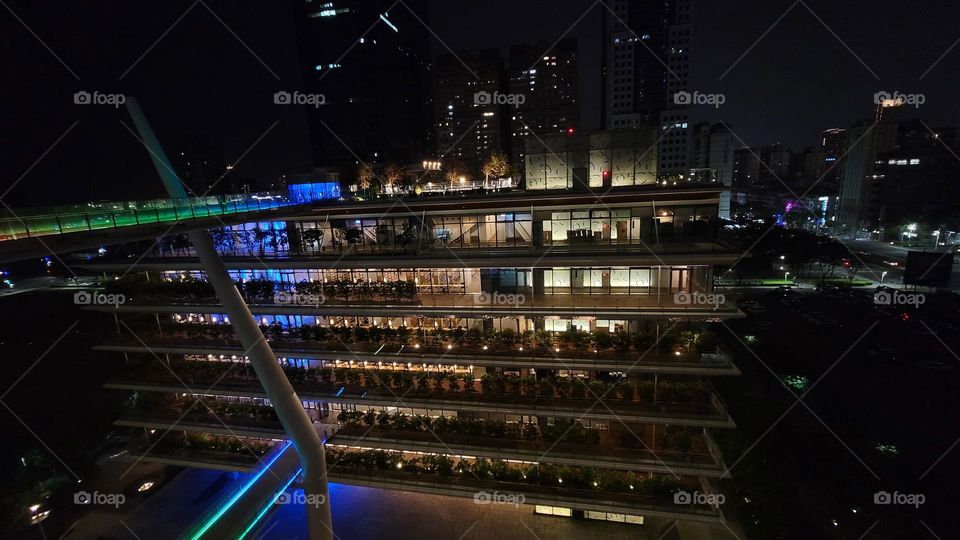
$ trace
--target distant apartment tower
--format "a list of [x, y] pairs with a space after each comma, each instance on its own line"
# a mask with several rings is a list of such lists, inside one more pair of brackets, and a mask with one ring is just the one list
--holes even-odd
[[688, 113], [689, 103], [674, 99], [678, 92], [688, 92], [691, 38], [692, 40], [692, 0], [652, 0], [638, 1], [616, 0], [610, 3], [611, 13], [607, 13], [604, 26], [605, 70], [605, 125], [610, 129], [621, 129], [647, 124], [659, 125], [661, 129], [659, 160], [660, 174], [681, 174], [693, 166], [693, 138]]
[[893, 150], [879, 153], [874, 174], [876, 186], [868, 200], [868, 216], [877, 220], [884, 228], [888, 239], [892, 239], [902, 231], [899, 227], [909, 222], [920, 222], [934, 229], [953, 222], [960, 213], [960, 184], [956, 181], [960, 176], [960, 162], [955, 157], [960, 147], [957, 137], [957, 129], [953, 127], [929, 127], [918, 120], [900, 123], [898, 130], [898, 142]]
[[417, 162], [434, 152], [430, 82], [430, 37], [419, 20], [427, 21], [427, 1], [412, 0], [401, 5], [385, 0], [339, 0], [335, 2], [296, 1], [296, 21], [304, 91], [323, 95], [326, 103], [318, 107], [306, 107], [315, 166], [354, 164], [358, 159], [368, 162]]
[[846, 142], [847, 138], [846, 129], [840, 128], [830, 128], [822, 131], [820, 150], [833, 157], [838, 158], [842, 155], [846, 148]]
[[610, 129], [634, 127], [639, 124], [657, 124], [664, 109], [674, 108], [672, 93], [687, 90], [689, 69], [689, 50], [691, 35], [691, 0], [647, 0], [641, 1], [615, 0], [609, 3], [611, 12], [606, 13], [604, 25], [605, 73], [605, 125]]
[[731, 216], [731, 191], [733, 184], [733, 177], [735, 160], [736, 140], [729, 126], [721, 122], [711, 126], [708, 139], [709, 147], [707, 165], [713, 172], [715, 181], [728, 189], [720, 193], [719, 210], [719, 218], [729, 220]]
[[194, 138], [179, 145], [173, 160], [173, 165], [179, 178], [192, 194], [196, 196], [215, 195], [228, 193], [232, 192], [232, 175], [228, 175], [233, 167], [228, 165], [221, 150], [217, 147], [199, 139]]
[[871, 219], [868, 210], [869, 201], [876, 186], [875, 169], [879, 153], [891, 151], [897, 145], [898, 123], [894, 120], [895, 114], [878, 114], [879, 121], [861, 121], [847, 130], [847, 145], [844, 156], [835, 234], [854, 237]]
[[502, 95], [507, 87], [502, 59], [498, 50], [490, 49], [474, 53], [445, 54], [437, 57], [434, 83], [436, 134], [439, 156], [462, 160], [472, 171], [477, 172], [485, 158], [492, 152], [506, 152], [508, 145], [507, 130], [510, 124], [503, 118], [515, 106], [496, 103], [496, 96]]
[[509, 88], [510, 95], [523, 96], [523, 103], [516, 106], [509, 106], [506, 112], [510, 115], [510, 131], [512, 164], [522, 170], [524, 159], [524, 139], [529, 136], [540, 137], [577, 130], [579, 118], [577, 104], [577, 42], [573, 39], [565, 39], [553, 45], [543, 42], [532, 45], [516, 45], [510, 48], [508, 64]]
[[746, 188], [758, 184], [760, 177], [760, 171], [762, 166], [760, 156], [755, 153], [753, 149], [749, 148], [741, 148], [734, 151], [734, 157], [733, 185], [738, 188]]

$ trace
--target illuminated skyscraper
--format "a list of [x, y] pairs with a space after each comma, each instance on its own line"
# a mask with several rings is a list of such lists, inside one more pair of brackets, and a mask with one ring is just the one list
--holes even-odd
[[368, 162], [417, 162], [434, 152], [430, 96], [430, 34], [423, 28], [427, 18], [426, 1], [414, 0], [400, 4], [383, 0], [340, 0], [333, 2], [297, 2], [296, 20], [305, 92], [324, 94], [325, 105], [307, 108], [315, 166], [355, 163], [358, 159]]

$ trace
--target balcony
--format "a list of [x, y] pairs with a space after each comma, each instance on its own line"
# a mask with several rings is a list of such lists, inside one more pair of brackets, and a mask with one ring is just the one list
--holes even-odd
[[[681, 426], [732, 428], [734, 424], [712, 386], [702, 381], [682, 382], [632, 380], [612, 386], [600, 381], [585, 382], [579, 379], [559, 378], [554, 381], [485, 376], [478, 381], [469, 373], [461, 375], [441, 373], [431, 376], [426, 373], [387, 378], [383, 373], [369, 371], [362, 376], [350, 372], [326, 374], [321, 370], [300, 370], [289, 368], [288, 375], [301, 400], [350, 406], [395, 408], [400, 407], [418, 410], [503, 415], [522, 415], [644, 423], [662, 423]], [[107, 388], [146, 391], [262, 398], [266, 397], [249, 366], [241, 364], [221, 364], [189, 362], [172, 364], [169, 368], [150, 365], [127, 378], [108, 383]]]
[[[340, 412], [321, 419], [316, 409], [306, 409], [326, 440], [333, 446], [431, 453], [442, 453], [529, 462], [538, 462], [668, 474], [719, 477], [724, 470], [704, 432], [674, 427], [635, 425], [629, 428], [614, 422], [602, 430], [586, 428], [576, 421], [560, 421], [551, 425], [475, 419], [463, 417], [434, 417], [368, 412]], [[143, 393], [138, 398], [136, 407], [114, 423], [119, 426], [150, 429], [205, 433], [214, 435], [277, 439], [285, 437], [283, 429], [270, 406], [205, 399], [200, 406], [190, 399], [183, 399], [167, 394]]]
[[[727, 354], [707, 354], [694, 352], [648, 351], [605, 349], [594, 352], [573, 350], [565, 345], [558, 350], [515, 346], [511, 348], [458, 345], [449, 349], [443, 344], [426, 343], [416, 346], [399, 342], [341, 342], [335, 339], [320, 341], [297, 339], [295, 331], [277, 338], [270, 335], [271, 347], [278, 357], [305, 360], [320, 367], [359, 369], [375, 366], [386, 371], [420, 370], [423, 363], [434, 369], [439, 364], [444, 369], [469, 366], [508, 369], [522, 367], [539, 370], [575, 370], [590, 371], [711, 376], [739, 375], [740, 371]], [[116, 352], [141, 353], [206, 355], [220, 361], [238, 358], [245, 349], [231, 337], [226, 339], [188, 337], [184, 334], [166, 334], [165, 338], [157, 334], [137, 331], [140, 339], [121, 338], [96, 346], [95, 350]]]

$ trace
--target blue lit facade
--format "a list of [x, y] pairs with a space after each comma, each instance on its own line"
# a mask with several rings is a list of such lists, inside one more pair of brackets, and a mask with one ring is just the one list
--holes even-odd
[[314, 182], [310, 183], [301, 183], [288, 185], [288, 194], [291, 204], [308, 203], [316, 201], [332, 199], [337, 199], [341, 196], [339, 183], [335, 182]]

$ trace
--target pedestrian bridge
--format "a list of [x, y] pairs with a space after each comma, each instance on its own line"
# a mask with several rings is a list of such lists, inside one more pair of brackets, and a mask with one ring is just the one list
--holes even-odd
[[106, 245], [153, 238], [195, 229], [232, 225], [252, 221], [276, 219], [302, 212], [314, 199], [300, 197], [293, 191], [288, 193], [273, 192], [140, 201], [86, 203], [82, 205], [14, 209], [6, 208], [0, 212], [0, 263], [92, 248]]

